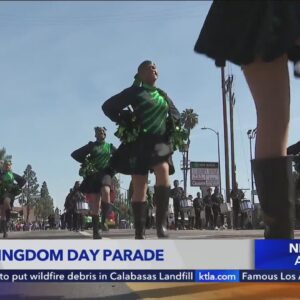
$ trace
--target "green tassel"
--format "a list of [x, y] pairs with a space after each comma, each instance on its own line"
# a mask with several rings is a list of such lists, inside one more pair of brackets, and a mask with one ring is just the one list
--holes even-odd
[[87, 156], [84, 161], [81, 165], [80, 169], [79, 170], [79, 175], [85, 178], [89, 176], [93, 175], [98, 172], [98, 169], [96, 168], [95, 161], [89, 156]]

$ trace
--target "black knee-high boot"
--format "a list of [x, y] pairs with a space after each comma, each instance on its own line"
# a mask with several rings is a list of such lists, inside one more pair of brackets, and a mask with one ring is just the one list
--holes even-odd
[[282, 157], [266, 159], [261, 159], [253, 160], [252, 163], [258, 197], [264, 214], [265, 230], [265, 239], [294, 239], [295, 209], [295, 187], [292, 172], [292, 157], [288, 156], [286, 157]]
[[155, 186], [154, 189], [154, 195], [156, 203], [156, 224], [157, 236], [160, 238], [168, 238], [167, 229], [167, 223], [168, 209], [169, 203], [170, 187], [162, 186]]
[[92, 220], [93, 232], [93, 239], [102, 239], [101, 235], [99, 231], [99, 217], [98, 215], [96, 216], [92, 216]]
[[7, 236], [7, 221], [5, 220], [1, 220], [1, 224], [3, 232], [3, 238], [7, 238], [8, 234]]
[[102, 231], [108, 231], [109, 229], [107, 225], [106, 224], [106, 216], [109, 209], [109, 203], [103, 202], [102, 200], [101, 205], [101, 210], [102, 208], [101, 215], [101, 227]]
[[135, 231], [135, 239], [145, 239], [145, 235], [146, 217], [146, 208], [147, 204], [146, 201], [142, 201], [144, 202], [132, 202], [132, 206], [134, 219]]
[[295, 200], [295, 206], [296, 218], [299, 223], [300, 219], [300, 178], [298, 178], [295, 182], [296, 195]]
[[11, 211], [12, 210], [8, 209], [6, 211], [6, 218], [7, 222], [10, 220], [11, 216]]

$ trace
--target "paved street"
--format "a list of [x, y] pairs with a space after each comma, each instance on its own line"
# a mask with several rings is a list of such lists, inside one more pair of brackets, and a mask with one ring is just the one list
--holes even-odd
[[[181, 230], [177, 231], [171, 230], [169, 231], [170, 235], [170, 239], [239, 239], [259, 239], [263, 238], [263, 230], [235, 230], [230, 229], [226, 230]], [[92, 239], [92, 234], [91, 230], [76, 232], [65, 230], [48, 230], [44, 231], [35, 231], [9, 232], [9, 239]], [[126, 229], [112, 229], [108, 232], [103, 232], [103, 239], [134, 239], [134, 230]], [[146, 235], [147, 239], [157, 239], [155, 229], [146, 230]], [[300, 230], [295, 230], [295, 237], [300, 239]]]

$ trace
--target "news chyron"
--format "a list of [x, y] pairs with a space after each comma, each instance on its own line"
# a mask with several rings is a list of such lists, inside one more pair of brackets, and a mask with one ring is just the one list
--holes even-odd
[[128, 243], [116, 240], [107, 240], [103, 241], [89, 240], [82, 241], [74, 240], [69, 241], [61, 240], [29, 240], [5, 240], [0, 247], [0, 282], [192, 282], [196, 283], [215, 282], [233, 283], [238, 282], [300, 282], [300, 240], [294, 240], [162, 240], [148, 240], [142, 241], [132, 240]]

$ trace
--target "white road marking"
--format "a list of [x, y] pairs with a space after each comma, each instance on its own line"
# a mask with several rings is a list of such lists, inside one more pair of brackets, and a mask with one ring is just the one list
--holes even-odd
[[[80, 234], [86, 236], [92, 236], [92, 234], [86, 231], [79, 231]], [[106, 237], [102, 237], [103, 240], [108, 239], [108, 240], [111, 238]]]

